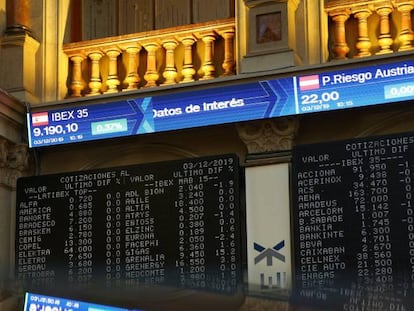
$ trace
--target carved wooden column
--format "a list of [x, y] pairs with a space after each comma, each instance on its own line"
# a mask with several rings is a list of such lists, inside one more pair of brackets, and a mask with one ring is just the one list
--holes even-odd
[[117, 59], [120, 54], [120, 52], [119, 48], [115, 47], [110, 47], [112, 48], [109, 48], [104, 51], [107, 56], [108, 56], [109, 60], [109, 66], [108, 77], [106, 83], [108, 88], [106, 92], [104, 93], [114, 93], [118, 92], [118, 86], [120, 85], [120, 81], [118, 77], [118, 63]]
[[190, 82], [194, 81], [195, 70], [194, 68], [193, 61], [192, 48], [194, 43], [196, 42], [196, 38], [191, 35], [192, 36], [187, 36], [181, 39], [181, 41], [184, 46], [184, 61], [183, 68], [181, 72], [183, 76], [183, 80], [180, 82]]
[[30, 25], [31, 4], [31, 0], [6, 0], [6, 28], [5, 33], [7, 34], [22, 33], [26, 33], [31, 34]]
[[346, 42], [346, 34], [345, 23], [348, 18], [350, 14], [349, 10], [343, 9], [345, 10], [338, 10], [330, 11], [329, 14], [334, 22], [334, 35], [335, 33], [333, 50], [334, 54], [334, 59], [346, 59], [348, 54], [350, 50]]
[[380, 51], [376, 54], [383, 54], [392, 53], [393, 51], [391, 48], [393, 41], [390, 30], [390, 20], [389, 15], [392, 13], [393, 9], [391, 2], [390, 2], [379, 5], [375, 8], [377, 13], [380, 17], [380, 34], [378, 40], [380, 47]]
[[177, 71], [175, 67], [174, 51], [177, 46], [178, 46], [178, 42], [174, 39], [166, 39], [162, 44], [166, 51], [166, 60], [165, 69], [163, 73], [163, 77], [167, 80], [162, 84], [167, 85], [174, 84], [176, 83]]
[[202, 40], [205, 44], [204, 57], [202, 68], [204, 74], [202, 78], [202, 80], [213, 79], [214, 77], [215, 68], [213, 60], [214, 56], [214, 42], [216, 39], [216, 34], [213, 32], [209, 32], [207, 33], [201, 34], [202, 38]]
[[89, 84], [90, 91], [88, 95], [92, 96], [95, 95], [99, 95], [101, 90], [102, 84], [100, 74], [100, 59], [102, 58], [103, 54], [102, 52], [98, 51], [93, 51], [88, 54], [89, 59], [90, 57], [91, 63], [91, 75], [90, 80], [88, 86]]
[[139, 60], [139, 53], [141, 50], [141, 46], [137, 43], [133, 43], [135, 44], [130, 44], [124, 47], [125, 50], [128, 55], [128, 59], [127, 76], [125, 79], [125, 83], [127, 84], [127, 88], [124, 90], [134, 90], [138, 89], [139, 81], [140, 83], [140, 78], [138, 74]]
[[396, 5], [398, 10], [401, 14], [401, 30], [399, 36], [398, 36], [400, 43], [399, 51], [413, 50], [412, 41], [413, 43], [414, 36], [411, 23], [411, 12], [414, 7], [414, 1], [410, 0], [411, 1], [397, 1]]
[[145, 49], [148, 53], [147, 60], [147, 69], [144, 78], [147, 82], [145, 86], [146, 87], [152, 87], [157, 86], [156, 82], [159, 78], [159, 74], [157, 70], [156, 61], [156, 51], [159, 49], [160, 45], [159, 44], [154, 42], [149, 42], [151, 43], [147, 43], [143, 44], [143, 45]]
[[235, 60], [234, 57], [234, 40], [235, 32], [234, 28], [229, 28], [231, 29], [225, 30], [220, 32], [220, 34], [224, 39], [224, 45], [225, 43], [224, 52], [224, 60], [222, 66], [224, 70], [224, 76], [234, 75]]
[[371, 10], [366, 6], [359, 7], [353, 8], [352, 12], [358, 20], [358, 42], [356, 43], [356, 47], [359, 51], [355, 57], [365, 57], [371, 55], [370, 49], [371, 47], [371, 43], [368, 34], [368, 23], [367, 19], [371, 14]]
[[72, 62], [72, 76], [71, 87], [70, 87], [72, 92], [70, 97], [80, 97], [82, 96], [82, 92], [84, 88], [84, 84], [82, 78], [82, 69], [81, 65], [84, 59], [85, 59], [85, 55], [84, 55], [80, 53], [79, 54], [75, 54], [69, 57]]

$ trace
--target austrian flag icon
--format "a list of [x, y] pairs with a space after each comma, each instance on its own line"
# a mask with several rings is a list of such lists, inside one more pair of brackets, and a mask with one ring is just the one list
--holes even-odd
[[36, 113], [32, 114], [32, 126], [44, 126], [49, 124], [48, 112], [38, 112], [40, 113]]
[[300, 91], [305, 91], [318, 89], [320, 88], [319, 79], [319, 75], [309, 75], [311, 76], [307, 76], [299, 77], [299, 87]]

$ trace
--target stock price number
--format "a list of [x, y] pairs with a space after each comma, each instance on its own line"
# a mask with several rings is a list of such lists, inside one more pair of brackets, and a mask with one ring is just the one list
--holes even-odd
[[47, 136], [56, 135], [60, 135], [68, 133], [75, 133], [77, 132], [79, 127], [77, 123], [68, 123], [70, 124], [62, 125], [52, 125], [46, 126], [42, 128], [37, 127], [33, 129], [33, 133], [34, 137]]
[[340, 98], [339, 92], [335, 91], [330, 91], [332, 92], [323, 92], [320, 94], [314, 93], [301, 95], [301, 101], [302, 111], [311, 111], [325, 109], [329, 108], [329, 103], [334, 101], [338, 101]]
[[392, 85], [388, 87], [386, 85], [385, 90], [385, 96], [391, 98], [399, 98], [414, 95], [414, 84], [410, 83], [404, 84], [406, 83], [402, 84]]

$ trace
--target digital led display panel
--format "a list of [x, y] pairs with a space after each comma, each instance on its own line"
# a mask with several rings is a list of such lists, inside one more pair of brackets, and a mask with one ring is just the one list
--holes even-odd
[[[59, 297], [42, 295], [27, 292], [25, 295], [24, 306], [23, 311], [128, 311], [129, 309], [120, 308], [106, 305], [97, 304], [76, 300]], [[139, 309], [134, 311], [140, 311]]]
[[139, 97], [126, 100], [51, 110], [35, 111], [27, 115], [29, 147], [38, 147], [87, 141], [197, 127], [269, 118], [374, 105], [414, 99], [414, 59], [390, 63], [326, 72], [259, 81], [186, 92], [180, 91], [166, 95]]
[[299, 306], [321, 311], [342, 310], [414, 310], [414, 206], [413, 201], [414, 133], [401, 133], [392, 135], [362, 138], [309, 145], [297, 145], [293, 150], [292, 164], [293, 189], [292, 194], [295, 280], [291, 302]]
[[[127, 306], [146, 290], [169, 286], [176, 290], [205, 292], [237, 302], [242, 280], [241, 229], [241, 200], [239, 188], [239, 161], [236, 155], [223, 155], [103, 169], [19, 178], [17, 184], [15, 263], [16, 278], [27, 291], [57, 296], [68, 295], [75, 299], [104, 303], [106, 298], [118, 306]], [[156, 294], [157, 300], [161, 300], [162, 294]]]

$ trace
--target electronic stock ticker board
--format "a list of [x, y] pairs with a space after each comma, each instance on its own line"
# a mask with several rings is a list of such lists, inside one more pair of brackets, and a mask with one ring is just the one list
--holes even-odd
[[295, 266], [295, 288], [292, 298], [294, 302], [313, 305], [319, 310], [365, 310], [388, 311], [392, 310], [407, 311], [414, 310], [414, 133], [393, 135], [311, 145], [297, 146], [293, 152], [293, 207]]
[[191, 91], [177, 91], [171, 94], [136, 98], [113, 102], [84, 105], [77, 104], [70, 108], [47, 110], [37, 110], [27, 114], [29, 147], [38, 147], [88, 141], [205, 126], [302, 114], [390, 103], [414, 99], [414, 59], [383, 64], [367, 65], [352, 69], [346, 68], [341, 70], [273, 79]]
[[79, 293], [89, 289], [109, 290], [110, 296], [147, 286], [157, 285], [199, 290], [231, 295], [238, 291], [241, 279], [240, 262], [240, 210], [238, 157], [231, 155], [225, 155], [132, 166], [20, 178], [17, 185], [16, 238], [16, 278], [24, 283], [26, 289], [37, 291], [42, 288], [47, 293], [64, 289], [65, 294], [71, 293], [75, 300]]

